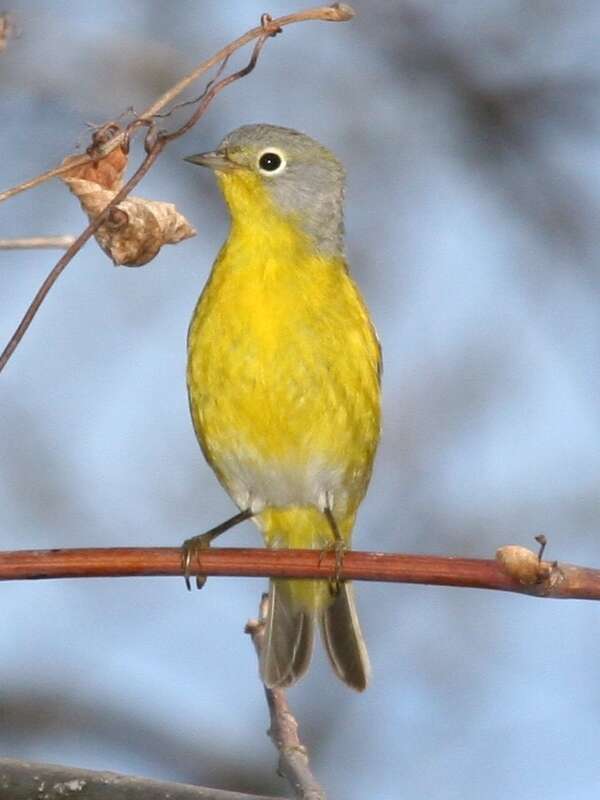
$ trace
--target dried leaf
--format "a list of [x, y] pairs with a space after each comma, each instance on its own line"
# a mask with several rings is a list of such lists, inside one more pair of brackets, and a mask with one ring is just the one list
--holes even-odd
[[[96, 232], [96, 239], [100, 246], [116, 265], [135, 266], [142, 266], [154, 258], [164, 244], [173, 244], [195, 235], [196, 231], [172, 203], [148, 200], [130, 196], [112, 209], [107, 220]], [[93, 220], [100, 214], [115, 195], [116, 191], [101, 188], [96, 182], [70, 177], [63, 179], [78, 198], [89, 219]]]
[[[121, 187], [123, 183], [122, 178], [128, 162], [128, 155], [119, 147], [117, 147], [103, 158], [97, 161], [92, 161], [75, 167], [63, 175], [63, 179], [70, 178], [76, 178], [94, 182], [103, 188], [112, 190], [116, 193]], [[80, 158], [80, 156], [68, 156], [63, 160], [62, 165], [66, 165]]]

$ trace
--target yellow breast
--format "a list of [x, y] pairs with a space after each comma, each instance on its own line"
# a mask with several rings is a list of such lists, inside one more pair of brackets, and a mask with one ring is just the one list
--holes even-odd
[[363, 302], [340, 257], [324, 257], [315, 252], [293, 221], [277, 215], [268, 204], [253, 203], [246, 214], [234, 215], [230, 236], [219, 256], [193, 316], [189, 334], [188, 388], [194, 426], [207, 459], [238, 506], [270, 509], [291, 506], [315, 506], [322, 509], [330, 498], [341, 516], [353, 517], [367, 486], [379, 436], [380, 418], [379, 389], [380, 354], [378, 342]]

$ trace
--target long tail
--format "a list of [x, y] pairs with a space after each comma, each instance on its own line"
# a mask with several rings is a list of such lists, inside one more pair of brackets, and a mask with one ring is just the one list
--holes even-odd
[[315, 611], [298, 605], [290, 591], [289, 581], [271, 580], [270, 584], [268, 613], [265, 632], [265, 639], [261, 662], [261, 677], [267, 687], [272, 688], [290, 686], [306, 673], [310, 662], [314, 647]]
[[[261, 662], [261, 674], [265, 685], [272, 688], [291, 686], [308, 670], [314, 646], [315, 627], [320, 626], [325, 647], [334, 670], [341, 680], [360, 692], [366, 687], [370, 671], [368, 655], [359, 624], [351, 583], [342, 583], [337, 594], [332, 594], [328, 580], [293, 580], [277, 579], [270, 582], [269, 608], [265, 632], [265, 640]], [[314, 507], [293, 507], [281, 509], [266, 509], [256, 521], [261, 528], [268, 546], [275, 547], [323, 549], [332, 543], [332, 530], [324, 514]], [[341, 521], [340, 529], [345, 541], [349, 540], [354, 519], [349, 516]]]
[[370, 664], [366, 646], [361, 630], [355, 604], [353, 587], [350, 582], [345, 582], [340, 585], [332, 603], [323, 610], [321, 617], [321, 626], [322, 638], [331, 664], [338, 677], [352, 688], [362, 692], [367, 686], [370, 675]]
[[[261, 664], [262, 681], [270, 688], [290, 686], [302, 677], [309, 667], [314, 645], [315, 621], [320, 623], [323, 641], [331, 664], [338, 677], [354, 690], [362, 691], [367, 687], [370, 671], [369, 659], [357, 616], [352, 585], [347, 582], [343, 583], [335, 596], [327, 599], [327, 604], [323, 605], [322, 594], [329, 587], [321, 581], [296, 581], [272, 580], [270, 584], [269, 606]], [[308, 584], [315, 584], [315, 604], [307, 603]], [[303, 603], [299, 603], [293, 590], [298, 583], [305, 584], [302, 588]]]

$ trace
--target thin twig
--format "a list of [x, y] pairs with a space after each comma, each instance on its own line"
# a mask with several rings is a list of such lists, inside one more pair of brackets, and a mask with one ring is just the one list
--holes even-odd
[[59, 260], [47, 276], [29, 306], [21, 321], [0, 356], [0, 373], [8, 361], [26, 332], [39, 308], [50, 290], [62, 272], [76, 254], [105, 221], [111, 209], [124, 199], [148, 171], [164, 147], [166, 143], [158, 138], [135, 173], [95, 219], [90, 223]]
[[[23, 337], [48, 293], [62, 272], [85, 243], [103, 223], [112, 209], [126, 197], [148, 171], [167, 143], [181, 136], [200, 120], [205, 113], [210, 103], [218, 93], [235, 81], [249, 74], [255, 67], [261, 50], [265, 43], [274, 33], [267, 30], [257, 42], [247, 65], [239, 70], [214, 83], [190, 118], [172, 133], [160, 133], [149, 147], [146, 157], [136, 172], [104, 209], [86, 228], [57, 263], [48, 275], [32, 301], [20, 323], [0, 356], [0, 373]], [[152, 138], [154, 131], [151, 127], [147, 135], [147, 144]], [[132, 126], [138, 125], [143, 121], [139, 119], [132, 123]]]
[[[256, 65], [261, 50], [267, 40], [279, 33], [283, 25], [313, 19], [332, 21], [343, 21], [351, 18], [354, 13], [350, 7], [342, 4], [335, 4], [329, 7], [320, 7], [273, 20], [267, 15], [263, 15], [260, 27], [253, 29], [229, 45], [190, 74], [164, 95], [150, 108], [151, 114], [155, 113], [198, 76], [215, 64], [227, 59], [232, 52], [252, 40], [258, 38], [248, 65], [218, 81], [211, 81], [202, 96], [199, 105], [188, 120], [172, 133], [160, 133], [155, 139], [152, 148], [147, 147], [148, 154], [134, 175], [111, 201], [97, 218], [84, 230], [50, 272], [38, 291], [0, 357], [0, 372], [5, 367], [28, 328], [50, 289], [73, 257], [104, 222], [111, 209], [124, 199], [145, 174], [167, 143], [183, 135], [199, 121], [216, 95], [229, 85], [250, 73]], [[110, 134], [107, 142], [97, 144], [91, 151], [90, 159], [100, 157], [106, 146], [110, 152], [119, 141], [128, 149], [130, 137], [135, 129], [141, 126], [151, 127], [146, 138], [147, 145], [153, 130], [153, 124], [150, 119], [142, 116], [133, 121], [124, 131], [117, 133], [117, 127], [109, 123], [104, 127]], [[85, 159], [69, 163], [68, 170], [72, 169], [74, 164], [85, 163]], [[7, 198], [0, 194], [0, 201]]]
[[[213, 56], [202, 63], [166, 92], [140, 116], [151, 117], [161, 110], [192, 83], [213, 67], [242, 47], [265, 34], [265, 27], [261, 24], [229, 44]], [[355, 12], [350, 5], [342, 3], [334, 3], [329, 6], [319, 6], [271, 20], [270, 24], [273, 30], [298, 22], [313, 21], [326, 21], [339, 22], [348, 21], [355, 16]]]
[[[311, 771], [307, 751], [300, 741], [298, 730], [298, 724], [288, 704], [285, 691], [279, 688], [271, 689], [264, 686], [270, 717], [270, 726], [268, 733], [279, 753], [278, 771], [289, 783], [297, 800], [326, 800], [325, 792], [317, 782]], [[260, 619], [247, 622], [245, 630], [251, 636], [260, 663], [264, 641], [264, 630], [268, 607], [268, 595], [262, 595], [260, 607]]]
[[170, 133], [165, 133], [164, 138], [168, 141], [178, 138], [191, 129], [206, 112], [208, 106], [216, 96], [220, 92], [232, 83], [245, 77], [251, 73], [266, 42], [274, 34], [270, 33], [264, 33], [256, 43], [250, 57], [250, 61], [243, 67], [210, 86], [207, 86], [206, 90], [201, 97], [198, 106], [190, 118], [185, 122], [177, 130]]
[[[539, 564], [539, 578], [533, 583], [524, 583], [509, 573], [498, 560], [351, 551], [345, 554], [340, 570], [341, 579], [463, 587], [504, 591], [543, 597], [600, 600], [600, 570], [563, 563], [543, 561]], [[159, 548], [95, 548], [11, 551], [0, 552], [0, 580], [97, 577], [183, 576], [181, 548]], [[190, 575], [308, 578], [332, 579], [336, 573], [335, 552], [321, 552], [313, 550], [287, 550], [227, 548], [214, 548], [201, 551], [189, 566]]]
[[42, 797], [46, 800], [64, 800], [68, 797], [81, 797], [87, 800], [152, 800], [246, 800], [279, 800], [283, 799], [162, 781], [158, 781], [114, 773], [9, 759], [0, 759], [0, 797], [12, 800], [29, 800]]
[[189, 131], [201, 118], [205, 114], [209, 104], [219, 92], [232, 83], [248, 75], [256, 66], [261, 50], [268, 39], [275, 34], [267, 32], [262, 35], [258, 40], [255, 45], [249, 62], [242, 68], [216, 82], [211, 82], [212, 85], [207, 86], [196, 109], [187, 121], [181, 125], [178, 129], [170, 133], [164, 133], [163, 137], [166, 141], [170, 141], [180, 137]]
[[67, 249], [74, 243], [76, 237], [68, 235], [62, 236], [50, 236], [28, 237], [0, 239], [0, 250], [44, 249]]
[[155, 113], [152, 117], [153, 120], [163, 119], [172, 116], [175, 112], [187, 107], [194, 105], [202, 101], [215, 82], [220, 78], [229, 61], [229, 55], [223, 59], [215, 75], [206, 85], [201, 94], [197, 97], [176, 104], [163, 113]]
[[[162, 95], [143, 112], [139, 117], [150, 120], [200, 77], [212, 68], [252, 41], [264, 36], [266, 28], [262, 25], [252, 29], [223, 48], [210, 58], [204, 61]], [[299, 22], [312, 21], [324, 21], [339, 22], [351, 20], [355, 13], [349, 5], [342, 3], [335, 3], [330, 6], [321, 6], [294, 13], [272, 20], [269, 24], [273, 29], [280, 28]], [[32, 188], [52, 178], [63, 174], [76, 166], [90, 162], [93, 158], [89, 155], [83, 153], [77, 162], [73, 161], [67, 166], [59, 166], [7, 190], [0, 193], [0, 202], [5, 200], [21, 192]], [[97, 155], [104, 156], [123, 143], [126, 135], [123, 131], [105, 144], [99, 150]]]
[[92, 159], [90, 155], [86, 154], [80, 154], [76, 160], [74, 159], [66, 165], [60, 165], [6, 190], [0, 193], [0, 203], [22, 192], [36, 187], [53, 178], [69, 172], [75, 167], [89, 163]]

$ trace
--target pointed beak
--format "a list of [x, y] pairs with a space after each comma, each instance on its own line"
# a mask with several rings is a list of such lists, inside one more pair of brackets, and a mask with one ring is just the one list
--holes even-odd
[[215, 171], [228, 172], [239, 168], [239, 165], [228, 159], [225, 153], [217, 151], [212, 151], [189, 156], [183, 159], [190, 163], [210, 168]]

